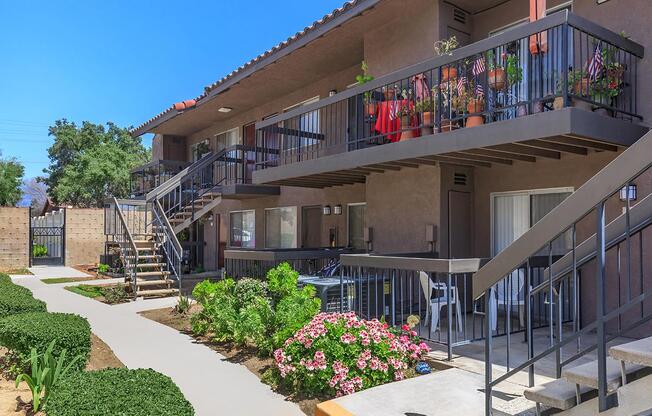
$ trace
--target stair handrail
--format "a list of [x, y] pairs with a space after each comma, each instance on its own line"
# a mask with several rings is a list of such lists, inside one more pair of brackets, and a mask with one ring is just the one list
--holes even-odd
[[205, 155], [195, 162], [162, 184], [147, 193], [145, 197], [146, 201], [149, 201], [158, 196], [166, 193], [179, 185], [181, 181], [187, 176], [192, 174], [199, 170], [204, 168], [219, 158], [223, 154], [224, 150], [216, 153], [210, 153]]
[[134, 295], [136, 292], [136, 271], [138, 263], [138, 249], [136, 245], [131, 232], [128, 226], [117, 199], [113, 196], [113, 203], [115, 208], [115, 212], [117, 213], [120, 225], [123, 230], [120, 234], [116, 228], [115, 232], [115, 236], [123, 236], [121, 237], [127, 241], [122, 241], [118, 240], [118, 244], [127, 244], [133, 252], [133, 257], [134, 261], [133, 264], [129, 264], [128, 257], [125, 253], [125, 250], [121, 250], [125, 272], [125, 277], [130, 276]]
[[179, 290], [181, 290], [181, 266], [183, 254], [183, 249], [159, 201], [156, 199], [152, 202], [153, 206], [152, 211], [154, 217], [151, 225], [160, 225], [163, 229], [163, 238], [159, 238], [160, 231], [158, 230], [154, 232], [154, 234], [166, 256], [166, 260], [170, 270], [176, 278], [179, 286]]
[[547, 243], [569, 229], [576, 221], [589, 213], [601, 202], [652, 165], [652, 132], [648, 132], [640, 139], [617, 157], [541, 219], [531, 228], [486, 264], [474, 275], [473, 290], [473, 299], [478, 299], [488, 290], [521, 265], [525, 263], [530, 256], [538, 251]]

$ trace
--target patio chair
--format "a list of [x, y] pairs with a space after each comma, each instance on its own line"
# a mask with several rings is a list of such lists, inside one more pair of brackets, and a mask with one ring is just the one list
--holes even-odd
[[491, 327], [494, 332], [497, 328], [497, 315], [498, 309], [502, 306], [505, 310], [506, 314], [511, 317], [512, 308], [517, 307], [518, 309], [519, 322], [521, 327], [525, 327], [525, 295], [524, 291], [525, 277], [525, 273], [523, 269], [518, 269], [511, 273], [507, 278], [502, 280], [493, 287], [491, 291], [490, 307], [492, 308], [492, 314]]
[[[458, 332], [463, 333], [462, 319], [460, 305], [459, 295], [456, 287], [451, 285], [450, 289], [447, 284], [442, 282], [432, 282], [427, 272], [419, 271], [419, 278], [421, 287], [426, 300], [429, 300], [430, 304], [426, 309], [426, 317], [424, 323], [427, 323], [430, 319], [430, 333], [438, 331], [438, 326], [442, 307], [448, 306], [449, 297], [450, 295], [450, 307], [455, 306], [455, 310]], [[433, 298], [433, 289], [436, 293]]]

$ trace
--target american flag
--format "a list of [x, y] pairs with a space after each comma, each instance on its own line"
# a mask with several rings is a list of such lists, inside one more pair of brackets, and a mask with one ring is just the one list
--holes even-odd
[[457, 89], [458, 95], [462, 95], [464, 94], [465, 86], [467, 82], [467, 78], [464, 76], [460, 76], [459, 78], [458, 76]]
[[483, 87], [480, 83], [476, 83], [475, 88], [475, 94], [477, 98], [482, 97], [484, 96], [484, 92]]
[[485, 70], [485, 60], [484, 56], [480, 56], [474, 63], [472, 70], [473, 75], [476, 76], [484, 72]]
[[391, 101], [389, 108], [389, 117], [392, 121], [397, 119], [398, 111], [399, 107], [396, 99], [395, 99]]
[[593, 56], [589, 62], [587, 67], [587, 71], [589, 79], [593, 80], [597, 79], [603, 70], [602, 53], [601, 49], [599, 45], [597, 45]]

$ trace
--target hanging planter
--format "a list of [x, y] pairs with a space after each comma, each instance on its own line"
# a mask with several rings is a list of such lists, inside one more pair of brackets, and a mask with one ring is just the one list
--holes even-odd
[[484, 123], [484, 116], [481, 115], [477, 116], [469, 116], [466, 120], [466, 127], [474, 127], [485, 124]]
[[457, 69], [453, 67], [444, 67], [441, 69], [442, 73], [442, 82], [445, 82], [451, 79], [453, 79], [457, 77]]
[[469, 100], [469, 101], [466, 108], [468, 113], [471, 114], [480, 113], [484, 111], [484, 103], [481, 99], [477, 98], [473, 98]]
[[505, 70], [501, 67], [497, 67], [494, 69], [489, 71], [488, 76], [488, 81], [489, 87], [495, 90], [504, 90], [506, 83], [506, 75]]

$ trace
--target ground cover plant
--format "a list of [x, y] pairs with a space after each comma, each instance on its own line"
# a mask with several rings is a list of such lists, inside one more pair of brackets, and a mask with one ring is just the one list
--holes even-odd
[[228, 277], [216, 283], [205, 281], [197, 285], [192, 295], [202, 308], [200, 312], [193, 315], [191, 319], [193, 332], [198, 335], [205, 335], [209, 333], [217, 342], [233, 342], [241, 346], [247, 345], [256, 347], [263, 356], [270, 355], [272, 351], [282, 345], [285, 339], [308, 322], [320, 310], [320, 300], [315, 297], [315, 289], [311, 286], [297, 288], [298, 274], [286, 262], [268, 271], [266, 282], [247, 278], [236, 281]]
[[108, 286], [100, 285], [90, 285], [80, 284], [80, 285], [64, 287], [66, 290], [89, 298], [101, 300], [109, 304], [116, 304], [125, 302], [128, 300], [129, 296], [124, 286], [120, 285], [112, 285]]
[[84, 372], [72, 374], [62, 379], [47, 401], [45, 409], [48, 416], [109, 415], [148, 416], [154, 415], [161, 416], [189, 416], [194, 415], [193, 407], [185, 398], [177, 386], [170, 378], [151, 369], [107, 369], [107, 370]]
[[54, 284], [69, 283], [83, 281], [93, 280], [93, 278], [85, 277], [68, 278], [64, 277], [65, 278], [51, 278], [41, 279], [41, 283], [42, 282], [46, 284]]
[[34, 298], [31, 291], [26, 288], [13, 283], [8, 275], [4, 274], [0, 274], [0, 319], [17, 314], [31, 312], [42, 312], [46, 311], [46, 307], [45, 303]]
[[20, 366], [27, 368], [32, 348], [39, 352], [46, 351], [50, 343], [55, 342], [51, 353], [58, 358], [65, 349], [68, 355], [74, 357], [81, 356], [81, 359], [76, 362], [73, 368], [79, 370], [84, 368], [91, 352], [91, 333], [90, 326], [87, 320], [77, 315], [60, 313], [30, 312], [11, 316], [0, 320], [0, 344], [6, 347], [17, 356]]
[[85, 285], [81, 285], [73, 286], [69, 286], [64, 289], [69, 291], [86, 297], [93, 298], [103, 296], [103, 292], [101, 286], [91, 285]]
[[425, 356], [429, 350], [428, 346], [420, 340], [414, 331], [406, 325], [400, 330], [396, 330], [377, 320], [368, 321], [359, 318], [352, 312], [347, 313], [321, 313], [316, 316], [306, 325], [285, 341], [284, 346], [274, 352], [276, 367], [265, 377], [269, 381], [283, 387], [294, 393], [300, 393], [312, 396], [341, 396], [385, 383], [404, 379], [413, 369], [415, 364]]

